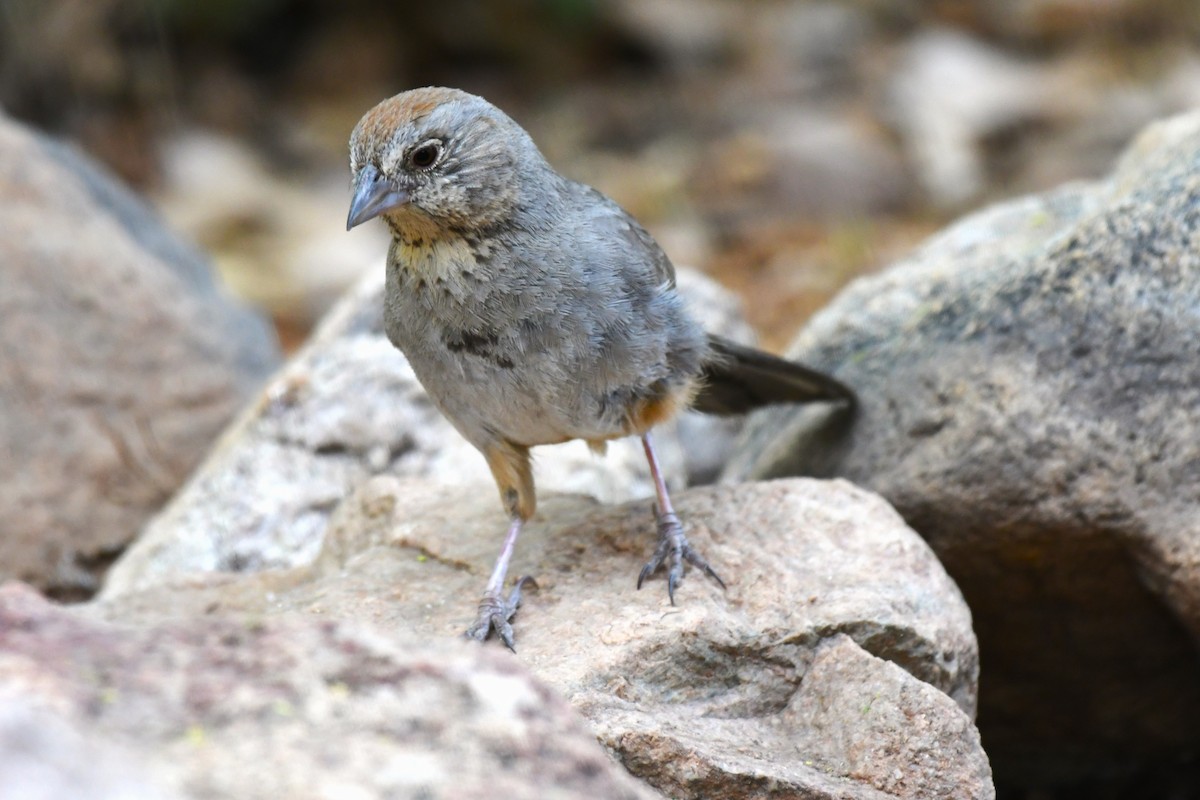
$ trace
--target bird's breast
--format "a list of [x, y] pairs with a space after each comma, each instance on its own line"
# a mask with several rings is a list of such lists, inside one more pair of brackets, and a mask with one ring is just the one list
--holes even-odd
[[409, 240], [396, 240], [394, 247], [394, 262], [417, 278], [427, 282], [450, 281], [472, 272], [476, 262], [476, 255], [471, 246], [462, 238], [428, 239], [415, 237]]

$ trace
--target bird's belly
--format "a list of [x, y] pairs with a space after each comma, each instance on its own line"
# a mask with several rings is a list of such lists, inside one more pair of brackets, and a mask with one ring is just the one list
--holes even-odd
[[499, 325], [487, 306], [435, 304], [415, 286], [398, 284], [405, 277], [397, 270], [389, 273], [390, 284], [384, 323], [391, 341], [404, 352], [433, 402], [467, 439], [481, 449], [500, 439], [527, 446], [557, 443], [578, 438], [594, 442], [642, 431], [660, 417], [658, 400], [684, 387], [688, 375], [665, 381], [663, 355], [652, 348], [640, 350], [609, 341], [622, 356], [618, 364], [601, 349], [585, 320], [557, 314], [544, 314], [532, 324], [530, 315], [516, 315]]
[[434, 347], [432, 352], [419, 348], [405, 351], [418, 377], [435, 404], [468, 440], [480, 447], [498, 438], [528, 446], [559, 443], [577, 438], [606, 438], [622, 434], [621, 430], [597, 418], [584, 383], [565, 374], [562, 365], [547, 357], [489, 355], [444, 347]]

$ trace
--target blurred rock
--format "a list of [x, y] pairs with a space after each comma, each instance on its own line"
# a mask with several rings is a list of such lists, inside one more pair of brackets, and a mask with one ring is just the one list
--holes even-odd
[[200, 243], [212, 254], [221, 273], [234, 292], [280, 319], [308, 328], [351, 286], [376, 264], [389, 243], [383, 226], [368, 226], [346, 233], [345, 220], [350, 200], [349, 178], [343, 172], [327, 179], [290, 180], [276, 175], [244, 142], [214, 134], [194, 132], [174, 139], [164, 148], [163, 165], [164, 179], [158, 202], [170, 223]]
[[[245, 412], [189, 483], [148, 527], [142, 537], [110, 572], [105, 591], [114, 594], [188, 573], [254, 570], [307, 563], [316, 555], [331, 511], [359, 482], [376, 473], [429, 477], [450, 485], [472, 486], [501, 510], [493, 479], [482, 456], [456, 432], [431, 403], [403, 356], [387, 340], [382, 327], [383, 268], [381, 264], [333, 310], [306, 348], [266, 387], [263, 402]], [[636, 438], [610, 442], [607, 457], [597, 457], [581, 442], [536, 449], [534, 463], [540, 495], [558, 491], [586, 493], [607, 503], [655, 494], [640, 442]], [[688, 474], [713, 476], [735, 439], [739, 422], [689, 421], [686, 436], [700, 438], [689, 451], [673, 425], [660, 427], [656, 442], [663, 469], [677, 487]], [[714, 331], [744, 342], [750, 334], [731, 296], [704, 277], [680, 271], [679, 282], [695, 313]]]
[[852, 118], [852, 114], [827, 111], [819, 105], [793, 105], [783, 109], [774, 106], [743, 123], [738, 133], [713, 145], [713, 152], [694, 166], [694, 189], [699, 204], [727, 220], [738, 219], [760, 226], [770, 220], [798, 220], [860, 218], [898, 207], [906, 195], [906, 175], [899, 156], [877, 128]]
[[[803, 3], [787, 2], [759, 3], [750, 27], [756, 45], [751, 54], [760, 65], [765, 56], [773, 61], [772, 69], [779, 71], [772, 76], [786, 81], [788, 74], [809, 76], [809, 84], [815, 88], [835, 87], [853, 74], [872, 29], [871, 21], [862, 8], [841, 3], [816, 1]], [[742, 3], [742, 10], [750, 10]]]
[[962, 34], [944, 29], [919, 33], [906, 43], [904, 52], [893, 69], [887, 91], [887, 115], [903, 139], [921, 184], [934, 204], [948, 208], [959, 206], [979, 195], [988, 186], [983, 148], [985, 137], [1030, 122], [1047, 119], [1070, 108], [1073, 98], [1063, 91], [1047, 69], [998, 51]]
[[18, 577], [63, 598], [90, 595], [109, 562], [183, 481], [221, 429], [255, 389], [278, 357], [273, 335], [261, 319], [233, 304], [214, 284], [204, 257], [166, 230], [138, 199], [75, 151], [0, 117], [0, 348], [0, 577]]
[[747, 9], [723, 0], [620, 0], [610, 5], [608, 13], [632, 34], [648, 42], [655, 53], [677, 68], [694, 68], [712, 64], [729, 55], [735, 44], [739, 18]]
[[858, 392], [862, 410], [848, 441], [815, 463], [801, 447], [809, 432], [803, 411], [770, 410], [753, 419], [727, 476], [760, 478], [818, 470], [858, 481], [886, 496], [937, 551], [971, 605], [984, 656], [983, 733], [1000, 779], [1015, 787], [1073, 786], [1077, 796], [1151, 796], [1149, 785], [1187, 785], [1200, 744], [1200, 527], [1200, 484], [1194, 479], [1200, 459], [1200, 201], [1200, 113], [1152, 125], [1130, 148], [1110, 178], [996, 206], [953, 225], [900, 265], [854, 284], [802, 332], [790, 355], [833, 372]]
[[[678, 417], [674, 423], [664, 428], [677, 438], [682, 448], [688, 486], [711, 483], [720, 474], [744, 424], [744, 417], [721, 417], [691, 412], [687, 412]], [[733, 294], [716, 282], [691, 269], [681, 267], [677, 272], [677, 286], [687, 301], [688, 310], [707, 329], [741, 344], [755, 345], [756, 335], [742, 315], [741, 305]], [[634, 467], [643, 480], [648, 480], [641, 452], [635, 452]], [[573, 491], [590, 494], [585, 483]], [[639, 496], [646, 496], [639, 485]]]
[[58, 697], [33, 697], [37, 692], [14, 692], [11, 684], [4, 685], [6, 676], [0, 678], [0, 785], [0, 800], [174, 800], [182, 796], [149, 779], [146, 767], [135, 754], [100, 737], [89, 736], [61, 715], [61, 704]]
[[[25, 724], [27, 755], [0, 749], [5, 779], [0, 796], [13, 789], [11, 768], [38, 758], [47, 769], [21, 800], [40, 798], [98, 800], [176, 797], [219, 799], [425, 797], [649, 800], [653, 796], [613, 764], [565, 702], [534, 680], [506, 654], [448, 640], [432, 643], [313, 616], [263, 619], [200, 616], [139, 628], [94, 622], [48, 604], [25, 587], [11, 584], [0, 590], [0, 691], [17, 693], [43, 717]], [[120, 747], [138, 760], [121, 767], [122, 795], [92, 783], [61, 794], [44, 794], [65, 771], [54, 754], [67, 747], [84, 756]], [[111, 766], [107, 763], [76, 763], [71, 771], [94, 775]], [[12, 714], [0, 705], [0, 721]]]
[[[973, 726], [978, 658], [967, 606], [926, 545], [881, 500], [846, 483], [796, 480], [687, 490], [675, 499], [692, 541], [729, 580], [727, 593], [692, 569], [677, 592], [678, 607], [669, 605], [661, 574], [636, 592], [635, 575], [653, 547], [654, 525], [648, 501], [612, 507], [576, 496], [549, 495], [520, 535], [512, 570], [537, 579], [514, 620], [519, 658], [588, 719], [596, 733], [631, 772], [671, 798], [753, 798], [772, 785], [774, 795], [822, 798], [993, 798], [988, 764]], [[301, 612], [434, 640], [457, 637], [469, 621], [503, 534], [505, 517], [489, 492], [377, 475], [339, 506], [330, 522], [321, 557], [313, 568], [242, 576], [195, 577], [113, 597], [89, 608], [102, 617], [141, 624], [211, 613], [249, 613], [254, 619]]]
[[1021, 141], [1017, 158], [1010, 158], [1010, 169], [1004, 180], [1006, 186], [1027, 191], [1037, 190], [1081, 177], [1096, 178], [1105, 174], [1113, 161], [1141, 129], [1154, 120], [1200, 107], [1200, 59], [1192, 53], [1161, 57], [1162, 64], [1138, 81], [1114, 80], [1102, 73], [1103, 67], [1084, 57], [1065, 64], [1061, 71], [1073, 86], [1074, 106], [1077, 110], [1069, 122]]

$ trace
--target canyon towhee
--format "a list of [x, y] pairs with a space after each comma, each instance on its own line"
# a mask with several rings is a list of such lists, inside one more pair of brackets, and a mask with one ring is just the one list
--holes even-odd
[[674, 267], [649, 234], [614, 202], [594, 189], [560, 176], [546, 161], [526, 131], [486, 100], [452, 88], [421, 88], [385, 100], [362, 117], [349, 140], [354, 189], [347, 229], [380, 215], [393, 235], [387, 263], [384, 321], [388, 338], [403, 352], [436, 406], [486, 459], [512, 521], [468, 636], [482, 641], [493, 631], [512, 649], [511, 618], [520, 601], [521, 580], [507, 599], [503, 595], [505, 577], [521, 525], [534, 514], [535, 498], [529, 448], [583, 438], [597, 452], [611, 438], [640, 435], [656, 488], [657, 549], [638, 577], [638, 587], [665, 562], [671, 603], [686, 560], [725, 587], [719, 576], [689, 544], [669, 498], [652, 444], [651, 429], [689, 406], [708, 413], [739, 413], [770, 403], [835, 401], [853, 410], [854, 394], [837, 381], [794, 363], [706, 334], [689, 316], [675, 287]]

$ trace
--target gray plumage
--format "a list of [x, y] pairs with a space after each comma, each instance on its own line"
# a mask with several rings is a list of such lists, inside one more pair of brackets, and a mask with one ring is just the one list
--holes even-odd
[[604, 194], [556, 174], [518, 123], [481, 98], [454, 89], [428, 88], [406, 92], [377, 105], [360, 121], [351, 138], [351, 165], [356, 187], [347, 227], [381, 215], [394, 235], [388, 258], [384, 320], [389, 339], [403, 351], [437, 407], [488, 460], [514, 524], [470, 635], [482, 639], [494, 628], [511, 647], [510, 617], [517, 602], [498, 596], [517, 529], [533, 512], [535, 500], [527, 449], [580, 438], [597, 447], [610, 438], [642, 434], [658, 490], [660, 546], [638, 583], [669, 557], [671, 601], [685, 559], [721, 580], [688, 544], [659, 475], [648, 431], [689, 404], [714, 413], [737, 413], [766, 403], [823, 400], [853, 401], [851, 392], [833, 379], [767, 354], [706, 335], [684, 308], [670, 261], [643, 227]]

